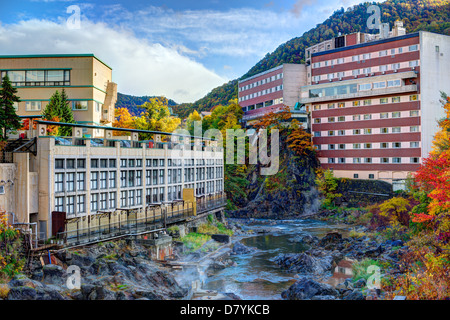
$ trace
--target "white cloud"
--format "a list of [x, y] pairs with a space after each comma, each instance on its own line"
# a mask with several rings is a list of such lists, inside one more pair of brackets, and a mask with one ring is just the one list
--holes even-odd
[[181, 53], [189, 50], [182, 47], [172, 48], [137, 38], [134, 33], [124, 29], [114, 29], [102, 23], [95, 23], [88, 20], [81, 20], [81, 29], [71, 30], [66, 27], [65, 21], [61, 20], [57, 22], [34, 19], [8, 25], [0, 25], [0, 54], [37, 54], [44, 53], [48, 54], [65, 53], [93, 53], [113, 68], [113, 81], [118, 82], [118, 90], [123, 93], [138, 95], [164, 95], [178, 102], [192, 102], [202, 97], [213, 88], [229, 80], [219, 76]]

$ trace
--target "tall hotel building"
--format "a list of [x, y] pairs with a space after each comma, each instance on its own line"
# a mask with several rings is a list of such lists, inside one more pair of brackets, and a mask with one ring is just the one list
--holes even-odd
[[247, 125], [251, 125], [255, 120], [266, 114], [279, 111], [283, 105], [289, 106], [292, 114], [292, 118], [295, 118], [305, 126], [307, 122], [307, 117], [306, 110], [302, 108], [299, 103], [300, 93], [300, 87], [306, 84], [306, 66], [302, 64], [284, 64], [279, 66], [245, 79], [239, 81], [238, 88], [238, 96], [239, 103], [244, 112], [243, 120]]
[[393, 183], [404, 180], [410, 172], [416, 171], [422, 161], [431, 151], [433, 138], [438, 129], [437, 121], [445, 115], [440, 100], [440, 90], [450, 95], [450, 37], [427, 32], [405, 34], [402, 24], [397, 22], [392, 32], [383, 28], [379, 36], [357, 33], [338, 37], [306, 49], [307, 85], [302, 87], [300, 102], [307, 105], [311, 113], [313, 140], [319, 151], [319, 157], [322, 167], [332, 169], [337, 177], [384, 180]]

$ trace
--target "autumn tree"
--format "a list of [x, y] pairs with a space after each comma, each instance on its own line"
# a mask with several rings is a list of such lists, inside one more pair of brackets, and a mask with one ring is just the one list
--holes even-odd
[[337, 192], [338, 187], [337, 178], [334, 177], [333, 171], [327, 169], [326, 171], [320, 170], [316, 171], [317, 176], [315, 181], [318, 189], [325, 198], [323, 204], [325, 207], [334, 206], [336, 198], [342, 197], [342, 194]]
[[286, 141], [288, 144], [288, 146], [297, 156], [306, 155], [316, 151], [312, 143], [312, 135], [306, 132], [306, 130], [302, 127], [298, 121], [294, 119], [291, 123], [291, 132], [288, 136]]

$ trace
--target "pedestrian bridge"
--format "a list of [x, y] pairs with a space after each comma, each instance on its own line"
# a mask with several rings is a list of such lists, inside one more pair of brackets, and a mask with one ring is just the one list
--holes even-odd
[[169, 226], [175, 224], [189, 221], [198, 216], [208, 214], [224, 208], [226, 204], [226, 195], [222, 193], [200, 197], [196, 197], [195, 201], [178, 201], [164, 204], [150, 205], [144, 208], [132, 209], [119, 209], [109, 212], [99, 212], [93, 215], [65, 219], [63, 230], [57, 233], [53, 242], [62, 247], [69, 247], [78, 246], [116, 239], [124, 237], [141, 235], [165, 230]]

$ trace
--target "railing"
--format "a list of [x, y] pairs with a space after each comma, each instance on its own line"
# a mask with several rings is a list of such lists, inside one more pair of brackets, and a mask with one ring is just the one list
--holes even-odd
[[[65, 228], [67, 231], [57, 233], [56, 241], [60, 244], [67, 245], [77, 245], [96, 242], [126, 236], [152, 232], [166, 227], [167, 225], [182, 221], [193, 215], [193, 204], [189, 202], [180, 201], [174, 203], [157, 206], [150, 206], [144, 209], [123, 209], [112, 212], [108, 212], [100, 213], [89, 216], [67, 219]], [[108, 222], [104, 223], [105, 219]]]
[[225, 193], [221, 193], [219, 194], [210, 195], [199, 197], [198, 196], [196, 200], [197, 206], [197, 213], [201, 213], [215, 209], [223, 207], [226, 205], [226, 195]]

